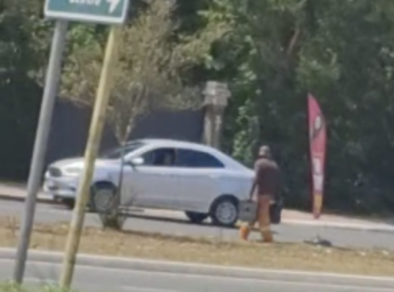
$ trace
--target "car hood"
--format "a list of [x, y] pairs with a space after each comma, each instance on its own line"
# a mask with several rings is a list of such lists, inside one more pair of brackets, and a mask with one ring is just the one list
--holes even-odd
[[[62, 168], [65, 167], [72, 167], [83, 168], [84, 164], [84, 159], [85, 158], [82, 157], [78, 158], [72, 158], [60, 160], [50, 164], [50, 167]], [[118, 165], [120, 164], [120, 160], [100, 159], [96, 159], [95, 164], [96, 167], [112, 165]]]

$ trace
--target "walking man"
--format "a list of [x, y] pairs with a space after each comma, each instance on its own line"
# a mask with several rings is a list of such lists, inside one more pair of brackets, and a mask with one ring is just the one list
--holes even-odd
[[[258, 157], [255, 163], [255, 178], [250, 193], [250, 199], [255, 200], [258, 204], [257, 220], [263, 241], [268, 243], [273, 242], [273, 237], [270, 228], [270, 206], [273, 201], [280, 190], [280, 171], [278, 165], [272, 158], [271, 152], [269, 146], [261, 146], [259, 150]], [[250, 232], [255, 223], [250, 223], [241, 225], [240, 234], [242, 239], [247, 240]]]

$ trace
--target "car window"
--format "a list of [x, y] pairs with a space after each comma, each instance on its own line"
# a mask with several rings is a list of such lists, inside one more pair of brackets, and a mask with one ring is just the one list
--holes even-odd
[[204, 152], [192, 150], [182, 149], [177, 149], [176, 166], [180, 167], [201, 168], [224, 168], [223, 163], [216, 158], [210, 154]]
[[175, 161], [176, 153], [175, 149], [171, 148], [157, 148], [159, 149], [152, 150], [147, 152], [142, 155], [142, 157], [144, 161], [143, 165], [148, 166], [156, 166], [169, 167], [174, 165]]
[[145, 145], [145, 143], [138, 141], [134, 142], [131, 142], [127, 144], [127, 145], [123, 147], [119, 147], [108, 150], [103, 152], [100, 156], [100, 158], [111, 159], [119, 159], [123, 156], [122, 155], [124, 156], [140, 148]]

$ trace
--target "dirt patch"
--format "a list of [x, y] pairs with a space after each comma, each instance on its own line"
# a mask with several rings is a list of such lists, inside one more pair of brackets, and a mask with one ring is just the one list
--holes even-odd
[[[259, 242], [220, 242], [207, 238], [196, 238], [173, 236], [168, 236], [137, 232], [117, 232], [88, 227], [84, 229], [79, 252], [94, 254], [153, 259], [160, 259], [178, 261], [240, 266], [261, 268], [290, 269], [371, 275], [383, 275], [390, 276], [394, 275], [394, 252], [381, 250], [346, 249], [318, 247], [305, 244], [286, 244], [282, 243], [266, 244]], [[59, 223], [50, 225], [39, 224], [35, 225], [31, 242], [31, 249], [44, 250], [60, 251], [64, 250], [68, 227], [67, 223]], [[0, 247], [15, 247], [19, 225], [17, 220], [13, 218], [0, 217]]]

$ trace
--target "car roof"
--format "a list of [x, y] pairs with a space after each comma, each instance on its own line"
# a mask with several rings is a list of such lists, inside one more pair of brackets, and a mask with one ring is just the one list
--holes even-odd
[[129, 141], [127, 144], [137, 142], [146, 143], [152, 145], [168, 147], [181, 148], [186, 148], [203, 151], [211, 154], [225, 161], [228, 166], [232, 166], [233, 168], [242, 169], [249, 169], [245, 166], [240, 163], [230, 156], [213, 147], [199, 143], [192, 142], [173, 139], [149, 138], [143, 138], [145, 139], [140, 139]]
[[139, 139], [138, 141], [147, 143], [152, 144], [161, 144], [181, 146], [190, 146], [194, 147], [196, 146], [200, 146], [204, 148], [211, 148], [211, 147], [204, 145], [200, 143], [191, 142], [187, 141], [173, 139], [169, 139], [151, 138], [146, 138], [144, 139]]
[[180, 140], [172, 139], [149, 138], [148, 138], [144, 138], [146, 139], [140, 139], [128, 142], [131, 143], [136, 142], [140, 142], [149, 144], [160, 145], [168, 147], [169, 147], [192, 148], [197, 150], [199, 149], [203, 151], [212, 152], [216, 153], [221, 151], [219, 151], [212, 147], [199, 143]]

